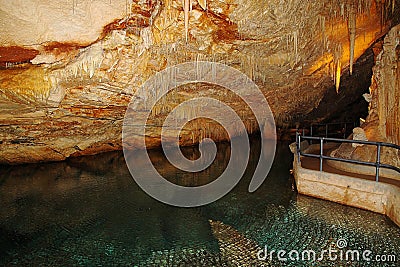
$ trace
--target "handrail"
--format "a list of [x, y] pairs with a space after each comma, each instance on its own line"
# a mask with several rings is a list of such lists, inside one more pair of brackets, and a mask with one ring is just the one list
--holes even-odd
[[[400, 146], [390, 143], [379, 142], [358, 140], [354, 140], [334, 138], [321, 137], [305, 136], [300, 134], [296, 131], [296, 146], [298, 157], [299, 162], [300, 160], [300, 156], [319, 158], [320, 160], [320, 171], [324, 171], [322, 169], [323, 159], [326, 159], [343, 162], [352, 163], [371, 166], [375, 166], [376, 170], [375, 178], [376, 182], [379, 182], [379, 168], [386, 168], [391, 169], [400, 173], [400, 168], [393, 166], [389, 164], [384, 164], [380, 162], [381, 147], [387, 147], [394, 148], [400, 151]], [[346, 143], [351, 143], [371, 145], [377, 145], [377, 156], [375, 162], [370, 162], [351, 159], [337, 158], [329, 156], [323, 155], [323, 147], [324, 141]], [[320, 144], [320, 150], [319, 155], [315, 154], [303, 153], [300, 148], [300, 144], [302, 139], [307, 140], [319, 140]]]
[[[333, 123], [312, 123], [310, 126], [310, 135], [313, 137], [316, 131], [314, 129], [317, 127], [324, 127], [325, 129], [323, 136], [327, 138], [328, 138], [330, 134], [331, 136], [334, 135], [339, 136], [339, 134], [342, 134], [343, 138], [347, 138], [345, 137], [352, 132], [348, 132], [348, 130], [350, 130], [354, 128], [359, 125], [355, 122], [335, 122]], [[341, 132], [338, 132], [332, 133], [328, 130], [330, 126], [340, 126], [340, 128]], [[347, 127], [350, 126], [352, 127]]]

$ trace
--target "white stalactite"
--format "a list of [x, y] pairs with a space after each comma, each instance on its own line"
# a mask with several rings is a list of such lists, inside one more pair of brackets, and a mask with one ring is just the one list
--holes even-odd
[[322, 32], [323, 45], [324, 49], [325, 49], [327, 41], [327, 37], [325, 33], [325, 18], [324, 16], [320, 16], [320, 20]]
[[348, 22], [348, 27], [350, 43], [350, 62], [349, 66], [350, 70], [350, 75], [351, 75], [353, 71], [354, 51], [355, 47], [356, 31], [356, 13], [354, 8], [351, 8], [349, 13]]
[[298, 54], [298, 32], [297, 30], [293, 32], [294, 46], [295, 58], [295, 62], [297, 62]]
[[345, 7], [344, 3], [341, 3], [340, 8], [340, 14], [342, 17], [343, 19], [345, 16]]
[[188, 42], [188, 38], [189, 24], [189, 14], [191, 3], [191, 1], [189, 0], [184, 0], [184, 17], [185, 33], [185, 38], [186, 42]]

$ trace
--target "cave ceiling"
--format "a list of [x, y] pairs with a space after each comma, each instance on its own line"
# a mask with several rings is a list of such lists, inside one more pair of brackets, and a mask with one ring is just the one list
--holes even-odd
[[[342, 89], [340, 82], [342, 76], [352, 76], [353, 65], [371, 45], [387, 33], [393, 25], [398, 14], [399, 1], [352, 0], [324, 1], [284, 0], [163, 0], [134, 1], [120, 0], [65, 0], [61, 1], [35, 0], [0, 0], [0, 104], [2, 108], [0, 119], [4, 128], [2, 145], [8, 144], [7, 149], [21, 147], [21, 163], [34, 153], [22, 148], [23, 144], [46, 144], [36, 150], [37, 154], [49, 153], [56, 159], [62, 159], [71, 155], [87, 154], [120, 148], [120, 127], [127, 105], [135, 91], [154, 74], [176, 64], [193, 61], [210, 61], [226, 64], [244, 73], [255, 82], [265, 96], [277, 121], [293, 118], [307, 114], [317, 107], [328, 88], [335, 88], [337, 95]], [[196, 90], [214, 92], [218, 89], [208, 85]], [[68, 130], [70, 137], [61, 138], [57, 133]], [[234, 97], [225, 94], [226, 101], [236, 101]], [[164, 108], [157, 108], [155, 114], [162, 113]], [[194, 91], [188, 86], [187, 95]]]

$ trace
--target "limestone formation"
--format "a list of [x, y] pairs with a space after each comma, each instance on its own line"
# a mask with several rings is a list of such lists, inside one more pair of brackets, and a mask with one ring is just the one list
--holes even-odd
[[[121, 149], [121, 128], [127, 105], [138, 89], [149, 77], [170, 66], [189, 61], [212, 61], [226, 64], [243, 72], [258, 85], [271, 107], [278, 125], [293, 118], [309, 113], [318, 105], [327, 90], [335, 85], [340, 94], [340, 77], [349, 74], [346, 70], [360, 57], [371, 44], [386, 33], [396, 20], [398, 9], [394, 1], [348, 0], [333, 1], [275, 0], [247, 0], [193, 1], [189, 0], [143, 1], [66, 0], [55, 2], [44, 0], [12, 1], [0, 0], [0, 32], [0, 163], [18, 163], [62, 160], [68, 157]], [[216, 97], [227, 104], [235, 106], [250, 133], [258, 128], [247, 105], [238, 105], [237, 98], [222, 89], [207, 85], [199, 85], [195, 91], [191, 84], [178, 89], [169, 97], [173, 103], [164, 100], [153, 109], [146, 135], [149, 147], [160, 145], [159, 126], [166, 115], [177, 102], [199, 94]], [[191, 125], [182, 133], [182, 144], [187, 145], [199, 140], [207, 132], [215, 139], [227, 139], [220, 131], [213, 133], [217, 125], [199, 120]]]
[[[362, 128], [358, 127], [357, 127], [353, 129], [353, 140], [368, 141], [367, 137], [366, 136], [365, 132]], [[354, 147], [363, 146], [363, 144], [356, 143], [352, 143], [353, 148]]]
[[[382, 51], [377, 57], [377, 61], [373, 70], [373, 74], [370, 92], [369, 114], [365, 122], [360, 128], [355, 128], [354, 131], [353, 139], [385, 142], [400, 145], [400, 71], [399, 43], [400, 37], [400, 26], [395, 26], [388, 34], [385, 38]], [[348, 144], [342, 144], [336, 153], [337, 156], [373, 162], [376, 162], [376, 146], [362, 146], [354, 145], [350, 150]], [[381, 155], [381, 163], [385, 163], [400, 167], [400, 153], [397, 149], [383, 147]]]

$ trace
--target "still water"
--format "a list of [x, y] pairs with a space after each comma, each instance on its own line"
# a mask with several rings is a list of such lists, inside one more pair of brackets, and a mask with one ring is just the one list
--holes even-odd
[[[117, 152], [72, 159], [64, 162], [16, 166], [0, 166], [0, 266], [263, 266], [356, 266], [400, 266], [400, 229], [384, 216], [374, 213], [296, 194], [293, 178], [290, 174], [292, 156], [288, 148], [288, 143], [278, 143], [274, 163], [266, 181], [255, 193], [248, 193], [247, 188], [259, 154], [259, 142], [253, 140], [249, 166], [243, 178], [231, 192], [216, 202], [197, 208], [181, 208], [169, 206], [152, 199], [139, 188], [130, 175], [121, 152]], [[396, 256], [387, 262], [341, 259], [332, 260], [326, 257], [318, 261], [290, 259], [283, 261], [274, 254], [272, 258], [258, 263], [248, 261], [248, 247], [267, 248], [268, 252], [274, 250], [296, 251], [315, 250], [318, 257], [321, 250], [337, 249], [337, 240], [346, 240], [345, 249], [364, 251], [371, 250], [373, 255]], [[229, 144], [221, 143], [218, 147], [218, 154], [212, 166], [202, 173], [183, 173], [173, 168], [165, 159], [159, 150], [150, 151], [150, 157], [160, 173], [173, 183], [189, 186], [210, 182], [222, 172], [229, 159], [230, 153]], [[199, 157], [197, 148], [185, 148], [183, 152], [189, 159]], [[221, 226], [217, 229], [210, 226], [210, 220]]]

